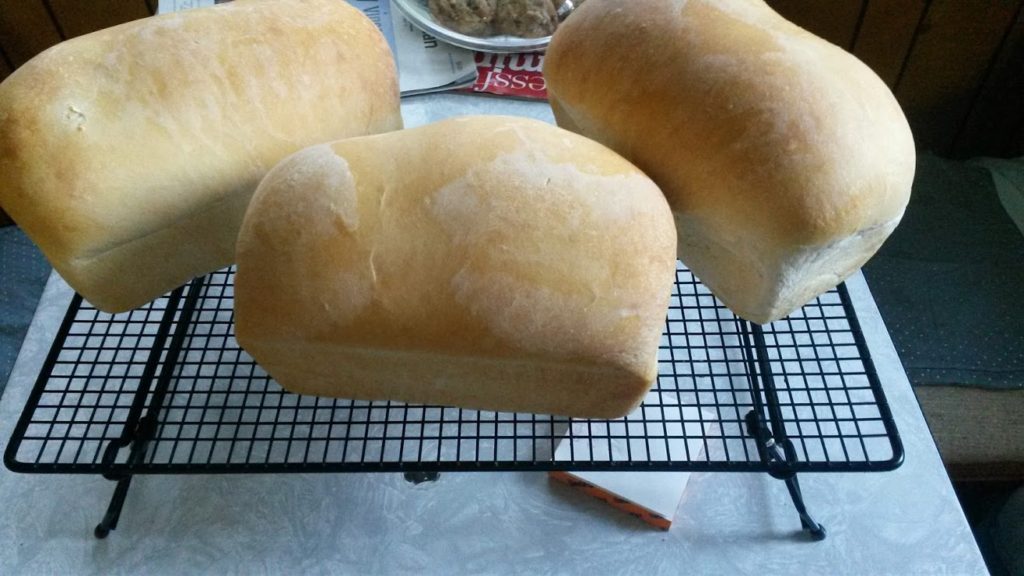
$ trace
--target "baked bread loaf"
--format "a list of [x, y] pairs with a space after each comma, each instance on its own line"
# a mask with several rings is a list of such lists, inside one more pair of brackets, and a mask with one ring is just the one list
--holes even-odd
[[301, 393], [361, 399], [385, 399], [483, 409], [612, 418], [626, 414], [642, 400], [657, 376], [657, 354], [675, 271], [675, 234], [671, 211], [657, 186], [634, 166], [600, 144], [535, 120], [487, 116], [453, 119], [410, 130], [311, 147], [285, 160], [268, 174], [253, 197], [240, 233], [235, 293], [236, 339], [284, 388]]
[[593, 0], [580, 7], [557, 31], [546, 55], [545, 70], [551, 103], [559, 125], [607, 144], [645, 171], [663, 189], [676, 217], [679, 257], [734, 313], [763, 324], [784, 317], [863, 266], [896, 227], [907, 204], [915, 167], [914, 142], [904, 115], [885, 83], [855, 57], [783, 19], [760, 0]]
[[228, 4], [139, 20], [68, 41], [47, 50], [17, 70], [0, 87], [0, 204], [37, 244], [66, 281], [96, 307], [113, 313], [139, 306], [190, 279], [233, 263], [236, 235], [251, 194], [267, 171], [284, 157], [311, 144], [401, 128], [395, 64], [380, 32], [360, 11], [339, 0], [238, 0]]

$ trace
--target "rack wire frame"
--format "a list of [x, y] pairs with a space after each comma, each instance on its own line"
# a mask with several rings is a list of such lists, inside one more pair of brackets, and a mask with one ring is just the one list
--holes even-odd
[[[845, 285], [826, 293], [790, 317], [761, 328], [736, 318], [680, 263], [660, 347], [658, 380], [639, 410], [621, 420], [574, 420], [550, 415], [499, 413], [381, 401], [355, 401], [296, 395], [283, 390], [237, 344], [233, 336], [233, 268], [197, 280], [140, 309], [116, 316], [98, 312], [75, 295], [5, 453], [5, 464], [12, 471], [38, 473], [99, 473], [113, 479], [152, 473], [362, 472], [374, 471], [431, 472], [478, 470], [609, 470], [770, 472], [776, 478], [801, 472], [891, 471], [902, 463], [903, 449]], [[555, 454], [560, 441], [567, 447]]]

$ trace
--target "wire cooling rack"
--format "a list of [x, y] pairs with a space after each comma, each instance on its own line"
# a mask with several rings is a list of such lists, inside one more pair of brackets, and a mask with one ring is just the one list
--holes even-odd
[[[75, 296], [5, 454], [6, 466], [20, 472], [129, 474], [318, 471], [578, 470], [835, 471], [889, 470], [902, 463], [902, 447], [844, 285], [824, 295], [790, 317], [762, 328], [737, 319], [680, 264], [659, 352], [659, 380], [637, 412], [615, 421], [574, 420], [546, 415], [485, 412], [447, 407], [331, 399], [287, 393], [239, 347], [233, 336], [233, 270], [227, 269], [193, 282], [146, 307], [122, 315], [105, 315]], [[567, 445], [555, 455], [560, 440]]]

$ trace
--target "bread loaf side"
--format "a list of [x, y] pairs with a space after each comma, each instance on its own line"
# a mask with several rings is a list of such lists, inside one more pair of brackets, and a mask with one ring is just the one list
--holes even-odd
[[621, 417], [640, 403], [657, 376], [657, 352], [675, 272], [675, 232], [671, 212], [659, 188], [634, 166], [602, 145], [538, 121], [501, 117], [464, 117], [405, 131], [347, 140], [306, 149], [281, 163], [263, 180], [250, 205], [239, 238], [235, 295], [237, 340], [283, 387], [296, 392], [360, 399], [387, 399], [495, 410], [541, 412], [583, 417]]
[[401, 128], [395, 65], [385, 41], [374, 25], [357, 10], [339, 0], [237, 0], [229, 4], [147, 18], [70, 40], [47, 50], [17, 70], [0, 87], [0, 204], [37, 244], [68, 283], [99, 309], [114, 313], [134, 308], [194, 277], [233, 263], [237, 232], [252, 192], [266, 172], [283, 157], [314, 143]]
[[871, 257], [897, 225], [908, 202], [915, 166], [914, 140], [901, 109], [884, 83], [855, 57], [781, 18], [761, 0], [596, 0], [580, 7], [556, 32], [544, 63], [550, 98], [559, 125], [609, 145], [646, 172], [664, 191], [676, 215], [679, 258], [727, 305], [743, 318], [762, 323], [781, 318], [845, 279]]

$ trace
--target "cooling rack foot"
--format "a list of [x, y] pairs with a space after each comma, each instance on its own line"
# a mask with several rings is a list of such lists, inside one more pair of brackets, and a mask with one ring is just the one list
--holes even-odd
[[414, 484], [419, 484], [427, 482], [436, 482], [439, 478], [439, 472], [405, 472], [404, 475], [405, 480]]
[[824, 526], [820, 524], [816, 524], [815, 526], [809, 527], [804, 528], [809, 534], [814, 541], [821, 541], [825, 540], [827, 536], [827, 532]]

